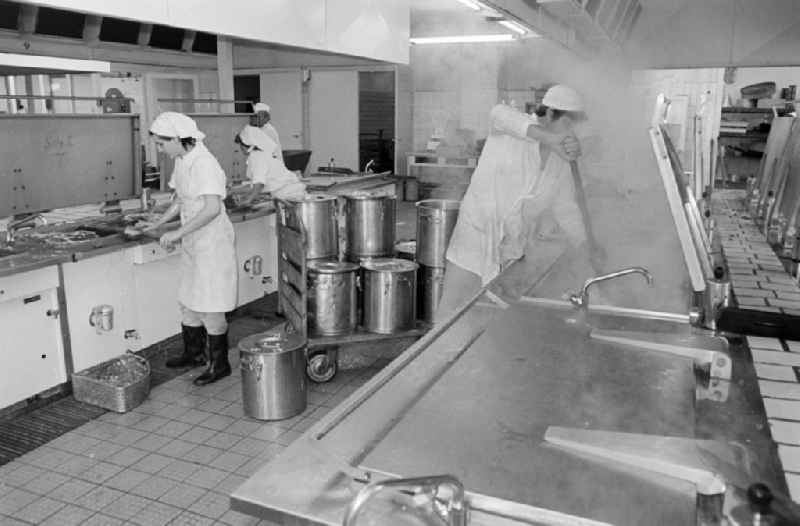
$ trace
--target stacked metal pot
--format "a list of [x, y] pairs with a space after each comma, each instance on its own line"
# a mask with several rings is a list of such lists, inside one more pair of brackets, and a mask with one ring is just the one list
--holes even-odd
[[[396, 220], [396, 198], [384, 195], [358, 194], [343, 197], [342, 215], [336, 214], [336, 197], [331, 196], [333, 209], [324, 208], [330, 203], [326, 197], [314, 196], [296, 204], [309, 211], [301, 214], [307, 231], [308, 311], [308, 331], [310, 336], [340, 336], [352, 333], [360, 323], [365, 331], [389, 334], [414, 328], [416, 316], [416, 263], [393, 258]], [[338, 242], [340, 226], [343, 233], [341, 247]]]
[[460, 201], [439, 199], [430, 199], [417, 202], [417, 231], [416, 260], [419, 265], [418, 276], [418, 315], [419, 319], [432, 323], [443, 289], [446, 261], [445, 257], [448, 244], [457, 220], [460, 207]]

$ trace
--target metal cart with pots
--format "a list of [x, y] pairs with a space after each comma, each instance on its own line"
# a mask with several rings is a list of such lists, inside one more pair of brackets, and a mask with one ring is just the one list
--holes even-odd
[[338, 355], [339, 347], [345, 345], [411, 337], [420, 338], [430, 327], [423, 322], [417, 322], [414, 328], [387, 334], [369, 333], [358, 327], [351, 333], [338, 336], [308, 336], [308, 265], [306, 248], [308, 243], [308, 237], [301, 215], [293, 203], [276, 199], [276, 226], [278, 241], [278, 284], [279, 306], [293, 330], [301, 333], [307, 340], [307, 375], [312, 381], [320, 383], [329, 381], [334, 377], [338, 369]]

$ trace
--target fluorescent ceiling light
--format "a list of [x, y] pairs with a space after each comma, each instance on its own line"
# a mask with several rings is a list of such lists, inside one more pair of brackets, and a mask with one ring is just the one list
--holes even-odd
[[411, 38], [408, 40], [414, 44], [435, 44], [458, 43], [471, 43], [494, 42], [503, 42], [515, 40], [513, 34], [487, 34], [485, 35], [472, 35], [450, 36], [433, 37]]
[[48, 56], [30, 55], [10, 53], [0, 53], [0, 66], [7, 66], [25, 68], [33, 68], [45, 70], [55, 70], [89, 72], [110, 72], [110, 62], [93, 60], [70, 59]]
[[480, 11], [482, 9], [482, 5], [478, 2], [474, 0], [457, 0], [457, 1], [466, 6], [476, 11]]
[[519, 34], [526, 34], [528, 31], [528, 29], [516, 22], [508, 20], [499, 20], [498, 23], [511, 30]]

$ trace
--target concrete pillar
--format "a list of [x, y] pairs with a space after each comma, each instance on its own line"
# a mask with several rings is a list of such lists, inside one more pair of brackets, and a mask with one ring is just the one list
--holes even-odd
[[[234, 100], [233, 61], [233, 46], [230, 37], [217, 36], [217, 64], [219, 88], [219, 93], [218, 98], [222, 100]], [[220, 113], [234, 113], [234, 103], [220, 104]]]

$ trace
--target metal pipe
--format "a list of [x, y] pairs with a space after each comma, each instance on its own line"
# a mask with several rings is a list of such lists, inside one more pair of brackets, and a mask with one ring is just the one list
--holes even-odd
[[652, 276], [648, 270], [642, 267], [630, 267], [586, 280], [580, 294], [573, 294], [569, 296], [570, 302], [577, 307], [585, 310], [588, 309], [589, 299], [588, 288], [594, 284], [630, 274], [637, 273], [643, 275], [647, 281], [648, 285], [652, 285], [653, 281]]

